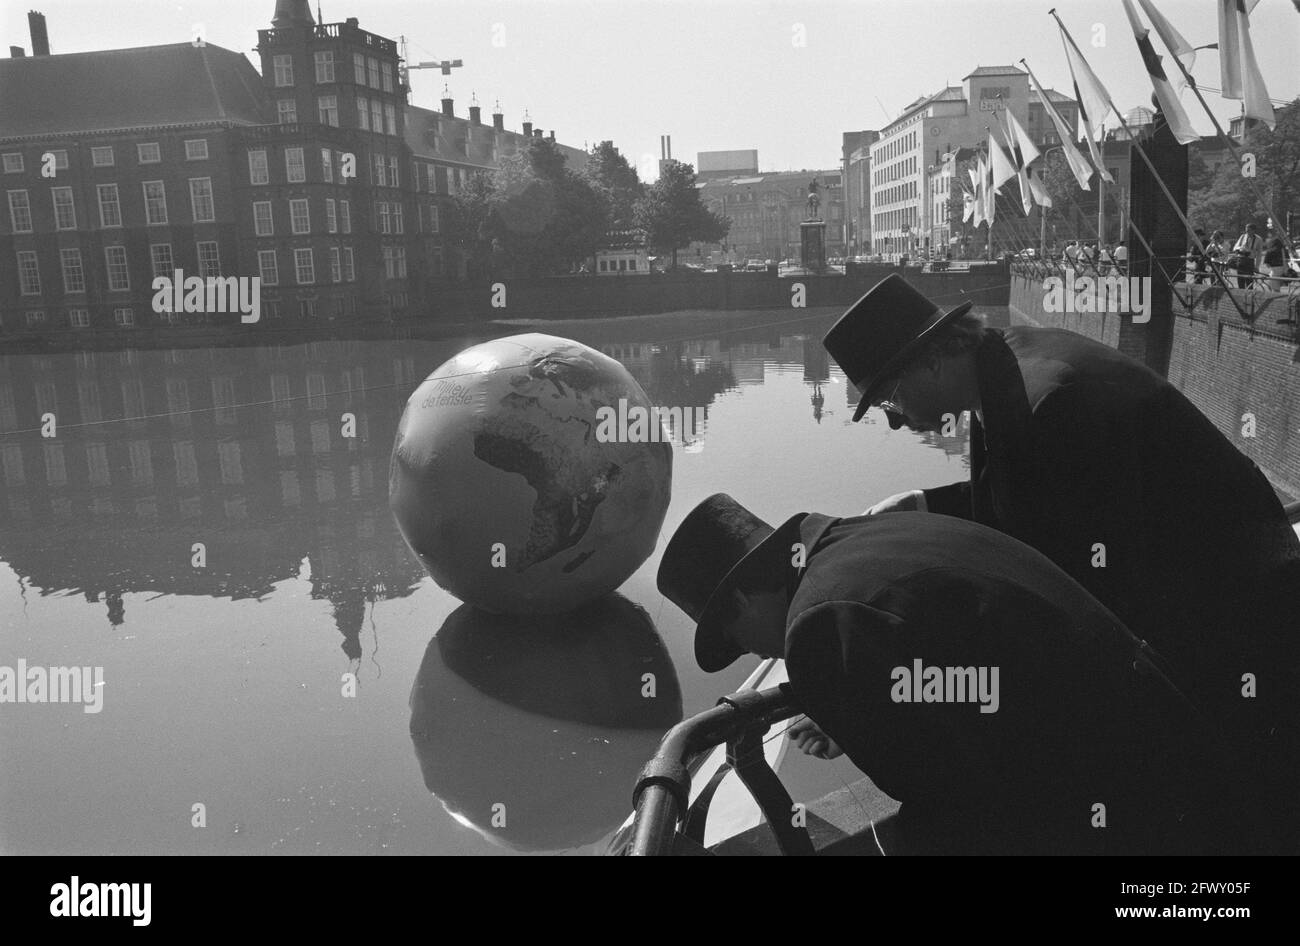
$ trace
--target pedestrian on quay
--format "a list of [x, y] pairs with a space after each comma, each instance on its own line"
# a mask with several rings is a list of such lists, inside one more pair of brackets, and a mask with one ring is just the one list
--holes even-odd
[[1116, 245], [1113, 254], [1117, 269], [1120, 274], [1127, 274], [1128, 268], [1128, 250], [1123, 240], [1119, 240]]
[[[1199, 227], [1194, 229], [1195, 240], [1190, 243], [1186, 254], [1185, 281], [1191, 284], [1201, 284], [1207, 281], [1207, 272], [1209, 257], [1210, 244], [1207, 240], [1204, 229]], [[1204, 247], [1204, 253], [1201, 248]]]
[[1264, 272], [1270, 277], [1267, 282], [1268, 289], [1275, 292], [1281, 292], [1284, 284], [1283, 279], [1287, 274], [1287, 252], [1286, 245], [1280, 233], [1276, 228], [1270, 227], [1264, 248], [1262, 259]]
[[[808, 755], [848, 758], [901, 806], [897, 816], [872, 827], [885, 854], [1169, 854], [1251, 852], [1256, 837], [1236, 820], [1249, 801], [1194, 713], [1158, 673], [1148, 673], [1139, 643], [1115, 616], [1045, 557], [1007, 535], [973, 522], [915, 513], [839, 518], [817, 513], [798, 513], [774, 529], [727, 494], [714, 494], [694, 508], [675, 531], [662, 556], [656, 586], [695, 622], [695, 660], [704, 671], [719, 672], [746, 653], [785, 658], [790, 691], [806, 718], [790, 726], [789, 737]], [[930, 675], [929, 667], [971, 682], [922, 698], [920, 680], [903, 686], [903, 675]], [[1097, 802], [1106, 805], [1107, 830], [1094, 828]]]
[[1257, 225], [1253, 222], [1247, 224], [1243, 232], [1233, 247], [1232, 264], [1237, 273], [1238, 288], [1244, 289], [1252, 287], [1263, 252], [1264, 241], [1259, 234]]
[[[1300, 699], [1300, 629], [1293, 606], [1300, 597], [1300, 544], [1268, 479], [1181, 392], [1145, 365], [1102, 343], [1062, 329], [1021, 326], [992, 329], [970, 313], [969, 301], [946, 313], [903, 280], [890, 277], [873, 288], [832, 327], [822, 343], [861, 394], [855, 421], [871, 406], [881, 406], [892, 428], [939, 432], [970, 410], [970, 481], [898, 493], [873, 505], [869, 512], [926, 511], [980, 522], [1035, 547], [1062, 568], [1169, 662], [1171, 678], [1243, 754], [1242, 765], [1261, 791], [1260, 810], [1280, 811], [1278, 842], [1300, 851]], [[1245, 679], [1256, 681], [1257, 697], [1242, 698]]]

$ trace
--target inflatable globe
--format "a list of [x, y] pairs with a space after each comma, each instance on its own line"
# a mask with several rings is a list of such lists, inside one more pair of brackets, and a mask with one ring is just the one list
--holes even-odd
[[[670, 498], [672, 453], [664, 437], [607, 437], [610, 423], [597, 436], [601, 408], [635, 417], [637, 408], [652, 417], [650, 400], [621, 363], [577, 342], [537, 333], [498, 339], [466, 349], [433, 372], [409, 398], [398, 429], [390, 470], [390, 505], [403, 536], [437, 584], [463, 601], [496, 613], [543, 614], [569, 611], [619, 587], [653, 552]], [[635, 432], [631, 423], [622, 425], [625, 435]]]

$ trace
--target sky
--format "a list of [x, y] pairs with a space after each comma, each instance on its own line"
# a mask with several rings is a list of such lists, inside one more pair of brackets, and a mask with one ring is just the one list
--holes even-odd
[[[881, 127], [917, 98], [958, 83], [977, 66], [1011, 64], [1024, 57], [1043, 83], [1068, 93], [1069, 77], [1051, 9], [1053, 4], [1121, 110], [1149, 102], [1151, 90], [1120, 0], [660, 0], [319, 0], [326, 23], [357, 17], [362, 28], [389, 38], [408, 37], [410, 61], [461, 59], [465, 65], [445, 78], [436, 70], [412, 71], [412, 104], [438, 109], [445, 82], [462, 117], [475, 93], [486, 121], [499, 99], [507, 128], [518, 130], [525, 110], [560, 142], [581, 148], [609, 138], [649, 181], [654, 179], [662, 134], [672, 136], [672, 157], [695, 165], [698, 151], [757, 148], [761, 171], [839, 168], [843, 132]], [[30, 0], [0, 4], [0, 51], [17, 44], [31, 50], [25, 10], [38, 9], [46, 15], [53, 54], [190, 41], [200, 23], [209, 43], [245, 53], [256, 67], [257, 29], [269, 28], [276, 0]], [[1250, 18], [1256, 52], [1272, 99], [1290, 101], [1300, 94], [1300, 13], [1290, 0], [1261, 0]], [[1154, 0], [1160, 10], [1194, 46], [1218, 41], [1215, 0]], [[1220, 87], [1218, 52], [1200, 52], [1193, 72], [1202, 86]], [[1212, 124], [1188, 90], [1183, 101], [1198, 131], [1212, 133]], [[1206, 92], [1207, 99], [1225, 127], [1241, 106]]]

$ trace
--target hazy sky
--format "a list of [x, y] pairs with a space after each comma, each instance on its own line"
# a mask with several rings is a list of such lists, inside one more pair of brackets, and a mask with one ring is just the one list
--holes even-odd
[[[363, 29], [388, 37], [407, 36], [411, 61], [461, 58], [466, 65], [446, 78], [435, 70], [412, 72], [413, 103], [437, 109], [444, 82], [448, 83], [459, 115], [463, 116], [475, 91], [486, 121], [499, 97], [509, 128], [518, 130], [526, 108], [538, 126], [577, 148], [608, 137], [651, 178], [661, 133], [672, 135], [673, 157], [695, 164], [697, 151], [757, 148], [761, 170], [838, 168], [842, 131], [881, 127], [909, 102], [959, 80], [978, 65], [1003, 65], [1024, 57], [1042, 81], [1068, 93], [1068, 76], [1049, 0], [539, 0], [503, 3], [480, 0], [321, 0], [326, 23], [357, 16]], [[25, 10], [35, 7], [46, 14], [53, 54], [188, 41], [196, 23], [205, 25], [208, 42], [247, 53], [256, 67], [256, 30], [269, 27], [275, 0], [34, 0], [15, 2], [0, 9], [0, 50], [18, 44], [30, 49]], [[1054, 0], [1057, 9], [1121, 109], [1149, 102], [1151, 92], [1120, 0]], [[1300, 94], [1300, 15], [1290, 0], [1262, 0], [1252, 15], [1252, 34], [1271, 97], [1288, 101]], [[1215, 0], [1156, 0], [1158, 6], [1194, 46], [1217, 41]], [[1202, 84], [1219, 87], [1218, 52], [1202, 51], [1194, 72]], [[1207, 134], [1213, 129], [1189, 91], [1183, 95], [1195, 127]], [[1206, 93], [1223, 124], [1240, 106]], [[1093, 46], [1095, 23], [1105, 27], [1104, 46]]]

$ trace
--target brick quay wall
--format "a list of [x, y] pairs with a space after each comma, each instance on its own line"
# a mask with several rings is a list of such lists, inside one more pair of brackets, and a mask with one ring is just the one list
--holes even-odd
[[[1300, 499], [1300, 334], [1297, 330], [1300, 294], [1232, 290], [1239, 311], [1222, 286], [1173, 284], [1172, 311], [1152, 311], [1148, 324], [1135, 324], [1131, 315], [1113, 312], [1047, 312], [1048, 292], [1043, 280], [1063, 272], [1047, 265], [1013, 265], [1009, 308], [1012, 323], [1061, 327], [1091, 337], [1141, 360], [1168, 379], [1243, 452], [1254, 460], [1279, 490]], [[1255, 437], [1243, 436], [1244, 416], [1254, 415]]]

